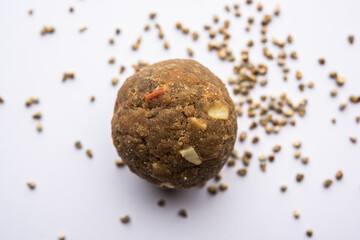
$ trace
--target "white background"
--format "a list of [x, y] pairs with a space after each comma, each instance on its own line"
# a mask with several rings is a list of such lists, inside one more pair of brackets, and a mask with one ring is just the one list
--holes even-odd
[[[360, 239], [360, 143], [351, 144], [348, 137], [353, 135], [360, 139], [360, 125], [355, 123], [355, 116], [360, 115], [360, 105], [349, 104], [346, 110], [340, 113], [337, 106], [351, 94], [360, 94], [360, 1], [317, 0], [307, 1], [263, 1], [264, 12], [272, 13], [277, 2], [282, 8], [281, 16], [270, 23], [268, 36], [283, 39], [289, 34], [293, 35], [295, 43], [286, 47], [286, 51], [297, 50], [299, 61], [288, 60], [291, 70], [288, 82], [283, 82], [281, 72], [275, 61], [269, 62], [262, 57], [259, 29], [261, 14], [242, 0], [240, 8], [243, 16], [237, 19], [225, 12], [224, 5], [230, 1], [187, 0], [177, 1], [124, 1], [112, 0], [96, 1], [0, 0], [0, 94], [6, 102], [0, 105], [0, 240], [44, 240], [55, 239], [63, 232], [68, 240], [127, 239], [306, 239], [305, 231], [310, 227], [314, 232], [313, 239]], [[207, 52], [208, 37], [203, 28], [204, 23], [210, 23], [213, 13], [219, 14], [221, 20], [230, 19], [232, 36], [230, 43], [236, 57], [249, 39], [256, 41], [249, 55], [254, 63], [263, 62], [269, 65], [269, 85], [264, 88], [257, 86], [251, 96], [257, 100], [261, 94], [279, 94], [284, 91], [295, 101], [308, 98], [307, 116], [297, 120], [296, 127], [287, 126], [277, 135], [266, 136], [262, 127], [250, 132], [245, 144], [236, 143], [236, 148], [240, 153], [247, 148], [255, 153], [246, 177], [240, 178], [235, 172], [243, 166], [239, 160], [234, 168], [225, 167], [222, 171], [223, 181], [229, 185], [228, 191], [214, 196], [209, 195], [204, 188], [195, 188], [187, 191], [167, 192], [156, 188], [140, 179], [126, 168], [118, 169], [113, 162], [118, 158], [111, 139], [110, 122], [117, 88], [110, 85], [111, 77], [120, 76], [120, 84], [134, 72], [131, 66], [140, 59], [151, 62], [173, 58], [186, 58], [186, 47], [192, 47], [196, 59], [225, 81], [231, 74], [233, 65], [219, 60], [214, 52]], [[142, 33], [150, 11], [158, 12], [156, 22], [160, 23], [171, 48], [165, 52], [152, 23], [151, 32]], [[260, 172], [258, 155], [270, 153], [274, 144], [281, 144], [282, 148], [274, 163], [268, 165], [266, 173]], [[346, 82], [335, 99], [330, 97], [330, 90], [337, 86], [327, 76], [333, 69], [346, 78]], [[194, 43], [189, 36], [183, 35], [173, 27], [178, 20], [200, 33], [200, 40]], [[295, 140], [302, 140], [301, 155], [310, 157], [310, 162], [306, 167], [293, 157], [295, 151], [291, 144]], [[302, 70], [304, 82], [315, 81], [315, 87], [300, 94], [294, 70]], [[335, 181], [329, 189], [323, 189], [324, 179], [333, 178], [340, 168], [345, 175], [341, 181]], [[44, 131], [39, 134], [36, 130], [36, 121], [30, 116], [37, 111], [42, 111]], [[40, 97], [40, 104], [27, 109], [23, 103], [31, 96]], [[40, 36], [40, 30], [45, 25], [55, 26], [56, 31], [54, 35]], [[64, 83], [60, 82], [64, 71], [75, 71], [76, 79]], [[246, 18], [251, 15], [255, 17], [255, 24], [250, 33], [245, 33]], [[141, 33], [144, 37], [138, 52], [133, 52], [130, 47]], [[247, 130], [250, 121], [245, 116], [238, 121], [239, 130]], [[115, 27], [121, 27], [121, 36], [115, 36], [115, 46], [108, 45], [108, 39], [114, 36]], [[126, 225], [119, 223], [119, 217], [130, 214], [131, 222]], [[176, 212], [185, 207], [189, 215], [187, 219], [180, 218]], [[297, 172], [305, 173], [304, 181], [299, 184], [294, 180]], [[249, 140], [256, 134], [260, 136], [260, 143], [254, 147]], [[34, 181], [38, 187], [32, 191], [27, 188], [26, 181]], [[347, 36], [351, 33], [355, 35], [355, 45], [348, 45]], [[84, 154], [87, 148], [91, 148], [95, 156], [91, 160]], [[80, 151], [75, 149], [74, 144], [79, 139], [85, 148]], [[280, 184], [288, 184], [288, 191], [284, 194], [279, 191]], [[325, 57], [327, 62], [323, 67], [316, 62], [319, 57]], [[167, 201], [163, 209], [156, 205], [161, 197]], [[127, 66], [125, 74], [119, 76], [119, 65]], [[300, 211], [301, 217], [297, 221], [293, 216], [294, 209]], [[106, 62], [113, 56], [117, 59], [113, 67]], [[82, 34], [77, 31], [83, 25], [89, 29]], [[331, 125], [331, 117], [337, 117], [337, 125]], [[97, 96], [94, 104], [89, 101], [90, 95]], [[33, 17], [28, 15], [28, 9], [34, 9]], [[74, 6], [74, 13], [67, 12], [70, 6]], [[269, 44], [272, 51], [278, 52], [277, 48]]]

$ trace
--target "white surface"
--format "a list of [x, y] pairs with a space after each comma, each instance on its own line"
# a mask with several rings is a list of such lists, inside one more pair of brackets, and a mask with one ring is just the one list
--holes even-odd
[[[349, 104], [343, 113], [338, 112], [338, 105], [352, 94], [360, 94], [360, 27], [360, 1], [263, 1], [265, 12], [272, 12], [276, 4], [281, 3], [282, 15], [270, 24], [268, 36], [283, 39], [289, 34], [294, 35], [294, 43], [287, 50], [294, 49], [298, 51], [299, 61], [289, 60], [292, 72], [287, 83], [282, 82], [281, 73], [275, 62], [270, 63], [262, 57], [259, 36], [260, 15], [255, 10], [255, 4], [249, 7], [241, 0], [242, 18], [231, 18], [232, 44], [236, 58], [248, 39], [255, 39], [255, 47], [250, 51], [253, 62], [266, 62], [269, 66], [269, 84], [266, 88], [257, 87], [251, 94], [256, 99], [262, 94], [278, 94], [285, 91], [296, 101], [306, 97], [309, 101], [306, 118], [298, 119], [296, 128], [286, 127], [277, 135], [265, 136], [262, 128], [250, 133], [246, 144], [235, 144], [238, 150], [250, 149], [255, 153], [246, 178], [236, 176], [236, 170], [243, 166], [239, 161], [234, 168], [225, 167], [222, 171], [223, 181], [229, 185], [229, 190], [214, 197], [208, 195], [205, 188], [174, 192], [165, 192], [146, 183], [126, 169], [115, 168], [114, 161], [118, 158], [110, 137], [110, 121], [117, 89], [110, 85], [111, 78], [118, 75], [119, 66], [123, 64], [127, 67], [125, 74], [120, 76], [121, 82], [133, 72], [131, 65], [140, 59], [151, 62], [172, 58], [186, 58], [186, 47], [191, 46], [195, 53], [195, 58], [224, 80], [231, 75], [232, 65], [218, 60], [214, 53], [208, 53], [206, 49], [208, 38], [203, 29], [204, 23], [210, 23], [212, 14], [218, 13], [223, 20], [226, 15], [223, 1], [115, 1], [59, 1], [33, 0], [10, 1], [0, 0], [0, 95], [6, 100], [0, 107], [0, 240], [34, 239], [39, 240], [55, 239], [63, 232], [68, 240], [127, 239], [306, 239], [305, 232], [310, 227], [314, 232], [314, 239], [360, 239], [360, 143], [351, 144], [348, 138], [351, 134], [360, 138], [360, 125], [355, 124], [355, 116], [360, 114], [360, 105]], [[142, 30], [151, 11], [159, 13], [156, 21], [160, 23], [172, 47], [166, 52], [153, 29], [145, 35]], [[283, 147], [273, 164], [268, 164], [267, 173], [260, 172], [257, 156], [270, 153], [276, 143]], [[332, 69], [348, 79], [336, 98], [331, 98], [329, 92], [336, 84], [327, 77]], [[304, 82], [315, 81], [315, 88], [302, 94], [298, 91], [294, 73], [297, 68], [303, 72]], [[200, 40], [194, 43], [175, 29], [174, 24], [178, 21], [200, 33]], [[291, 142], [298, 139], [304, 143], [300, 151], [311, 159], [306, 167], [293, 157], [294, 151]], [[322, 186], [324, 179], [333, 178], [338, 169], [344, 170], [344, 178], [327, 189]], [[44, 131], [40, 134], [36, 132], [36, 121], [30, 117], [37, 111], [42, 111]], [[73, 145], [76, 140], [81, 140], [85, 149], [92, 148], [95, 157], [90, 161], [83, 150], [78, 152]], [[256, 26], [248, 33], [243, 29], [248, 15], [256, 16]], [[44, 25], [56, 26], [56, 34], [41, 37], [39, 32]], [[39, 96], [41, 103], [30, 108], [24, 106], [25, 100], [32, 96]], [[76, 79], [62, 84], [61, 79], [64, 71], [75, 71]], [[132, 52], [130, 47], [140, 33], [144, 37], [138, 52]], [[108, 39], [113, 36], [116, 26], [122, 29], [121, 35], [115, 37], [115, 46], [108, 45]], [[239, 120], [239, 130], [247, 130], [249, 120], [245, 116]], [[186, 208], [190, 216], [186, 219], [179, 218], [177, 211], [181, 208]], [[131, 223], [123, 226], [118, 219], [127, 214], [131, 215]], [[260, 143], [254, 147], [248, 139], [256, 134], [260, 136]], [[295, 183], [295, 176], [299, 172], [306, 174], [302, 184]], [[38, 187], [33, 192], [27, 188], [26, 181], [35, 181]], [[355, 34], [355, 45], [348, 45], [347, 36], [351, 33]], [[288, 192], [281, 194], [278, 187], [284, 183], [288, 185]], [[161, 198], [166, 199], [166, 206], [160, 209], [156, 202]], [[326, 58], [326, 66], [319, 66], [317, 59], [322, 56]], [[299, 221], [293, 218], [293, 210], [299, 210], [301, 214]], [[110, 66], [107, 62], [114, 55], [117, 64]], [[88, 30], [80, 35], [78, 28], [88, 25]], [[92, 93], [97, 97], [94, 103], [88, 102]], [[337, 117], [337, 125], [330, 124], [331, 117]], [[71, 15], [67, 9], [73, 5], [76, 11]], [[34, 9], [33, 17], [26, 14], [30, 8]]]

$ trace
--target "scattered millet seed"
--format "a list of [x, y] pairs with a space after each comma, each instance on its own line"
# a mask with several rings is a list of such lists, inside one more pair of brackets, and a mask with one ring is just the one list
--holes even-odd
[[272, 16], [269, 14], [265, 14], [263, 17], [263, 19], [261, 21], [262, 26], [265, 26], [269, 24], [272, 20]]
[[252, 158], [252, 152], [245, 150], [244, 153], [245, 156], [249, 158]]
[[197, 32], [195, 32], [192, 34], [192, 38], [195, 42], [197, 40], [199, 36]]
[[117, 85], [119, 81], [119, 78], [115, 77], [114, 77], [111, 82], [113, 86]]
[[214, 187], [216, 186], [210, 185], [207, 189], [208, 193], [212, 195], [216, 195], [218, 191], [218, 188]]
[[341, 180], [343, 176], [343, 173], [340, 169], [336, 174], [336, 178], [337, 180]]
[[144, 27], [144, 31], [149, 31], [150, 29], [150, 25], [148, 24], [147, 23]]
[[70, 7], [69, 10], [70, 13], [74, 12], [74, 8], [72, 7]]
[[281, 150], [281, 146], [279, 145], [275, 145], [273, 148], [273, 152], [277, 153], [278, 152]]
[[235, 2], [233, 6], [234, 8], [235, 9], [239, 9], [240, 5], [239, 1]]
[[[255, 121], [251, 123], [249, 127], [250, 130], [255, 129], [257, 127], [257, 123]], [[248, 114], [248, 117], [254, 117], [254, 114]]]
[[266, 86], [268, 82], [268, 79], [266, 78], [262, 80], [261, 79], [260, 84], [262, 86]]
[[59, 240], [65, 240], [65, 235], [64, 234], [60, 234], [58, 237]]
[[288, 34], [287, 41], [290, 45], [293, 41], [293, 37], [290, 35], [289, 36]]
[[0, 103], [4, 103], [4, 100], [1, 96], [0, 99]]
[[350, 98], [349, 99], [351, 103], [359, 103], [360, 101], [360, 96], [356, 97], [358, 96], [352, 95], [348, 97]]
[[336, 119], [335, 118], [331, 118], [333, 119], [331, 120], [333, 124], [336, 124]]
[[349, 35], [348, 38], [349, 43], [352, 44], [353, 44], [354, 40], [354, 35]]
[[65, 72], [63, 75], [62, 82], [64, 82], [69, 79], [74, 79], [75, 77], [75, 76], [74, 72]]
[[186, 50], [187, 50], [187, 53], [189, 57], [193, 57], [194, 55], [194, 53], [192, 49], [188, 47]]
[[93, 156], [93, 154], [91, 150], [89, 149], [87, 150], [86, 151], [86, 155], [90, 158], [94, 157]]
[[296, 75], [297, 80], [301, 80], [302, 79], [302, 75], [300, 71], [298, 71], [297, 70]]
[[120, 28], [116, 28], [115, 33], [117, 35], [119, 35], [121, 32]]
[[38, 123], [37, 124], [36, 128], [38, 132], [42, 132], [43, 128], [42, 123], [40, 122]]
[[356, 116], [355, 121], [356, 123], [360, 123], [360, 116]]
[[44, 26], [41, 31], [41, 33], [40, 31], [41, 35], [51, 34], [55, 32], [55, 28], [54, 27]]
[[300, 158], [301, 154], [301, 152], [300, 151], [296, 151], [294, 155], [294, 156], [296, 159]]
[[214, 178], [215, 181], [220, 181], [222, 177], [220, 173], [218, 173]]
[[109, 44], [113, 45], [114, 43], [114, 38], [110, 38], [109, 40]]
[[185, 209], [181, 209], [178, 211], [178, 215], [184, 218], [187, 218], [188, 216], [187, 211]]
[[211, 29], [211, 25], [207, 24], [204, 25], [204, 30], [210, 30]]
[[32, 15], [33, 13], [33, 9], [29, 9], [28, 12], [29, 15]]
[[132, 46], [132, 48], [135, 52], [139, 47], [139, 44], [138, 43], [134, 43]]
[[319, 58], [318, 62], [322, 65], [326, 64], [325, 63], [325, 59], [323, 58]]
[[213, 15], [213, 19], [214, 23], [218, 23], [219, 19], [220, 18], [216, 15]]
[[260, 11], [264, 10], [263, 9], [263, 6], [259, 1], [257, 5], [257, 10]]
[[267, 134], [271, 134], [273, 132], [273, 128], [269, 126], [267, 126], [266, 125], [265, 130]]
[[210, 39], [211, 38], [215, 38], [216, 34], [216, 31], [215, 30], [211, 30], [209, 34]]
[[229, 167], [231, 167], [235, 166], [236, 163], [234, 159], [230, 159], [227, 163], [228, 168]]
[[352, 136], [349, 138], [352, 143], [356, 143], [357, 142], [357, 138], [353, 136]]
[[296, 210], [295, 209], [294, 214], [295, 219], [298, 219], [300, 216], [300, 212]]
[[221, 183], [219, 187], [219, 190], [222, 191], [226, 191], [228, 189], [228, 185], [224, 183]]
[[42, 115], [41, 112], [36, 112], [38, 113], [33, 114], [32, 118], [33, 116], [33, 119], [41, 119]]
[[300, 109], [298, 112], [299, 116], [302, 117], [304, 116], [306, 112], [305, 109]]
[[155, 23], [155, 27], [159, 30], [161, 30], [161, 25], [159, 23]]
[[260, 169], [263, 171], [261, 172], [266, 172], [266, 164], [262, 163], [261, 165], [260, 163]]
[[300, 148], [301, 146], [301, 142], [297, 140], [298, 141], [294, 141], [293, 144], [293, 146], [296, 148]]
[[127, 215], [125, 216], [120, 218], [120, 221], [124, 224], [129, 223], [130, 222], [130, 218], [129, 215]]
[[[296, 52], [294, 51], [293, 50], [290, 54], [290, 57], [293, 59], [298, 59], [298, 56]], [[298, 73], [297, 74], [298, 76]], [[301, 74], [301, 73], [300, 72], [300, 74]]]
[[244, 169], [239, 169], [237, 172], [238, 175], [243, 177], [244, 176], [247, 174], [247, 169], [243, 168]]
[[327, 179], [326, 181], [325, 179], [324, 186], [325, 188], [329, 188], [332, 184], [333, 181], [331, 179]]
[[261, 28], [261, 34], [264, 34], [264, 36], [267, 32], [267, 26], [266, 28], [265, 26]]
[[260, 163], [261, 162], [265, 162], [266, 160], [266, 156], [264, 155], [260, 155], [259, 158]]
[[75, 143], [75, 147], [78, 149], [82, 149], [82, 145], [80, 141], [76, 141]]
[[250, 160], [247, 156], [243, 156], [242, 159], [243, 165], [245, 166], [249, 166], [250, 162]]
[[177, 22], [175, 26], [176, 26], [177, 29], [181, 29], [182, 28], [182, 24], [179, 22]]
[[91, 102], [94, 102], [95, 100], [95, 96], [91, 96], [90, 99]]
[[248, 48], [249, 47], [252, 47], [254, 44], [255, 43], [251, 40], [250, 39], [247, 43]]
[[254, 136], [252, 140], [252, 143], [255, 144], [259, 142], [259, 137], [258, 136]]
[[336, 80], [336, 82], [338, 86], [342, 86], [345, 82], [345, 78], [343, 77], [337, 77]]
[[182, 29], [182, 33], [186, 35], [189, 33], [189, 28], [185, 27], [183, 28]]
[[32, 190], [36, 188], [36, 184], [33, 182], [29, 182], [28, 181], [27, 186]]
[[85, 25], [83, 28], [82, 26], [79, 30], [80, 33], [86, 31], [87, 29], [87, 27]]
[[241, 15], [241, 12], [238, 10], [235, 11], [235, 16], [238, 17], [242, 16]]
[[169, 42], [167, 41], [164, 42], [164, 47], [165, 49], [169, 49]]
[[309, 87], [307, 88], [313, 88], [314, 86], [314, 82], [310, 81], [312, 82], [309, 82], [307, 86]]
[[339, 110], [341, 110], [341, 111], [345, 110], [345, 109], [347, 105], [347, 103], [345, 102], [341, 103], [339, 106]]
[[166, 201], [163, 199], [158, 200], [158, 204], [157, 202], [158, 206], [163, 207], [166, 205]]
[[[226, 29], [229, 28], [230, 24], [230, 21], [229, 20], [225, 20], [224, 23], [224, 28], [226, 28]], [[222, 31], [225, 29], [222, 29], [221, 28], [220, 33], [224, 33], [226, 31]]]
[[251, 24], [253, 24], [255, 19], [253, 18], [255, 17], [250, 16], [248, 19], [248, 23]]
[[239, 159], [240, 158], [238, 152], [235, 150], [234, 149], [231, 153], [231, 157], [236, 158], [234, 159]]
[[[286, 62], [285, 63], [285, 59], [279, 58], [278, 59], [278, 65], [280, 66], [284, 66]], [[285, 67], [283, 71], [286, 72], [287, 72], [287, 70]]]
[[292, 117], [294, 114], [295, 113], [293, 109], [289, 109], [285, 111], [284, 114], [286, 117]]
[[109, 64], [114, 64], [115, 62], [115, 58], [113, 57], [111, 57], [108, 61]]
[[115, 161], [116, 166], [119, 167], [124, 167], [125, 165], [124, 161], [121, 159], [119, 159]]
[[278, 4], [275, 8], [274, 13], [275, 16], [278, 16], [280, 13], [280, 7]]
[[305, 85], [301, 83], [300, 85], [299, 83], [299, 89], [302, 93], [305, 89]]
[[309, 158], [307, 157], [303, 157], [301, 160], [304, 165], [308, 164], [309, 160]]
[[282, 193], [283, 192], [286, 192], [287, 190], [287, 186], [285, 185], [281, 185], [280, 189]]
[[152, 14], [151, 12], [149, 16], [151, 20], [156, 19], [154, 18], [158, 15], [154, 12], [152, 12]]
[[333, 97], [337, 96], [337, 92], [338, 93], [336, 89], [332, 89], [330, 93], [331, 96]]
[[124, 73], [126, 69], [125, 66], [122, 65], [120, 68], [120, 72], [119, 70], [120, 74], [123, 74]]
[[275, 158], [274, 154], [270, 153], [272, 154], [269, 154], [268, 158], [270, 162], [274, 162]]
[[253, 0], [246, 0], [247, 5], [248, 4], [252, 4], [253, 2]]
[[162, 30], [159, 30], [158, 32], [158, 36], [161, 40], [162, 39], [164, 38], [164, 34]]
[[333, 79], [336, 79], [337, 77], [337, 73], [333, 71], [329, 73], [329, 77]]
[[[285, 41], [278, 41], [274, 36], [272, 39], [272, 43], [277, 46], [281, 48], [283, 48], [285, 45], [286, 44]], [[297, 59], [297, 54], [296, 52], [292, 52], [291, 55], [291, 56], [293, 59]]]
[[296, 176], [296, 181], [300, 183], [300, 181], [301, 183], [304, 178], [304, 175], [300, 173], [299, 172]]

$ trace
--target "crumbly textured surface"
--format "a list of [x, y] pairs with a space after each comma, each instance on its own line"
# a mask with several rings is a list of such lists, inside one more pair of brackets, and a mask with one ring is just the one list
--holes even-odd
[[233, 148], [236, 137], [237, 125], [234, 105], [222, 81], [205, 67], [193, 60], [174, 59], [156, 63], [145, 68], [128, 78], [118, 92], [112, 122], [112, 133], [113, 141], [118, 153], [133, 173], [160, 187], [180, 189], [201, 185], [217, 174], [225, 163]]

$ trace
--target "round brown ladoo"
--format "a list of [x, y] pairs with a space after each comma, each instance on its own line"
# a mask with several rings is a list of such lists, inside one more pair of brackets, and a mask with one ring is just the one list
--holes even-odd
[[161, 62], [148, 66], [137, 73], [128, 78], [118, 92], [112, 122], [112, 132], [113, 142], [119, 154], [130, 170], [142, 178], [160, 187], [180, 189], [201, 185], [218, 173], [226, 161], [233, 148], [236, 137], [237, 125], [234, 105], [222, 81], [205, 67], [193, 60], [174, 59]]

